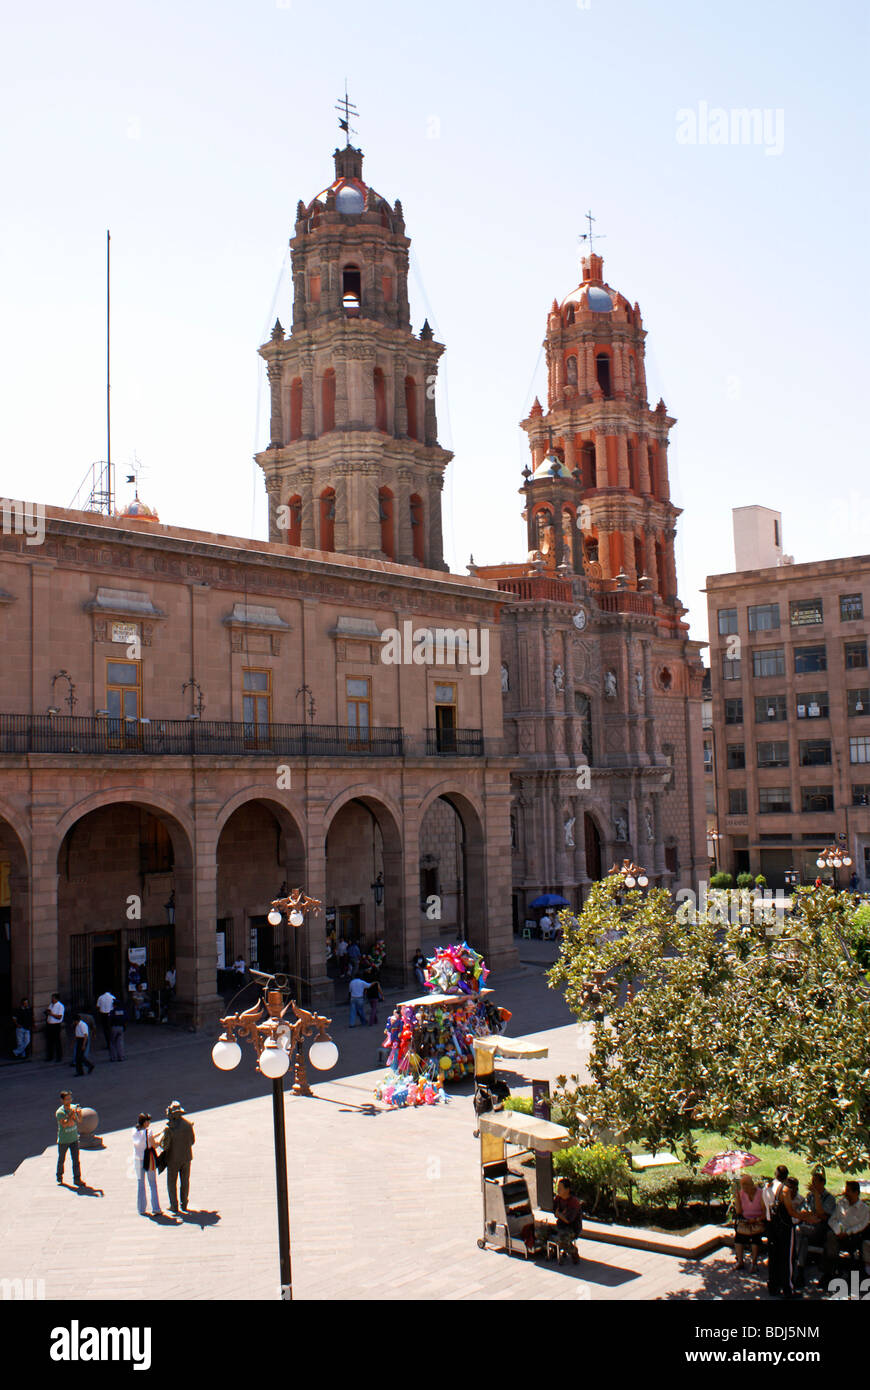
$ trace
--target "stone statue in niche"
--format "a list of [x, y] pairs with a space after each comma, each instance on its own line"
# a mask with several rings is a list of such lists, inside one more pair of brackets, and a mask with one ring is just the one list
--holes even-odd
[[557, 664], [554, 669], [553, 676], [554, 685], [557, 692], [564, 692], [564, 671], [561, 665]]
[[644, 679], [642, 671], [638, 670], [635, 675], [635, 682], [638, 699], [642, 699], [644, 695]]
[[654, 823], [652, 811], [648, 806], [645, 811], [646, 837], [648, 842], [651, 843], [654, 841]]
[[614, 700], [617, 696], [617, 678], [614, 670], [609, 670], [605, 673], [604, 680], [604, 693], [606, 698]]
[[571, 848], [575, 847], [574, 834], [575, 817], [569, 817], [564, 822], [564, 842], [566, 847]]
[[508, 693], [510, 689], [509, 672], [507, 665], [502, 662], [501, 669], [501, 687], [502, 693]]
[[615, 817], [614, 822], [615, 832], [617, 841], [624, 842], [628, 840], [628, 824], [627, 819], [624, 814], [620, 814]]

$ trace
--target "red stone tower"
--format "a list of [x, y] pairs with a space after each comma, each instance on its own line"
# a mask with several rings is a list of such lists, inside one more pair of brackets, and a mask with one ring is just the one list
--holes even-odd
[[438, 446], [435, 395], [437, 367], [442, 350], [426, 321], [417, 337], [411, 329], [407, 283], [409, 242], [400, 201], [391, 206], [362, 179], [363, 152], [349, 145], [335, 152], [335, 181], [308, 204], [299, 201], [292, 246], [293, 320], [289, 338], [277, 320], [270, 341], [259, 349], [267, 364], [271, 395], [271, 436], [269, 448], [258, 455], [269, 496], [270, 540], [444, 570], [441, 522], [443, 473], [452, 455]]
[[639, 308], [603, 282], [603, 258], [593, 252], [582, 259], [582, 282], [560, 305], [554, 300], [548, 319], [545, 347], [548, 369], [548, 409], [545, 415], [537, 399], [523, 426], [529, 437], [533, 466], [523, 474], [529, 551], [541, 551], [547, 569], [586, 575], [605, 589], [616, 587], [650, 592], [665, 626], [677, 623], [684, 610], [678, 603], [674, 552], [674, 522], [680, 511], [670, 503], [668, 473], [668, 433], [674, 423], [661, 400], [653, 411], [647, 404], [642, 320]]

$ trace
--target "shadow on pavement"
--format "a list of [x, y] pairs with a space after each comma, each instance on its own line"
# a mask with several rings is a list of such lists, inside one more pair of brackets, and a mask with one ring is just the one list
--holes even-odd
[[[680, 1262], [680, 1274], [696, 1279], [700, 1276], [702, 1283], [691, 1288], [673, 1291], [662, 1295], [662, 1301], [780, 1301], [778, 1297], [769, 1295], [767, 1288], [767, 1265], [763, 1263], [755, 1275], [748, 1269], [738, 1270], [734, 1263], [720, 1259], [714, 1262], [685, 1260]], [[790, 1301], [820, 1301], [824, 1296], [824, 1291], [812, 1282]]]
[[179, 1219], [182, 1224], [189, 1224], [198, 1225], [201, 1229], [207, 1226], [213, 1226], [220, 1222], [221, 1218], [220, 1213], [216, 1211], [199, 1211], [187, 1209], [188, 1211], [179, 1213]]

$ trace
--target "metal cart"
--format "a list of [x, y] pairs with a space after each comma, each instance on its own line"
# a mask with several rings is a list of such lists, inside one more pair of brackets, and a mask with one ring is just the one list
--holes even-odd
[[[483, 1206], [483, 1235], [477, 1242], [480, 1249], [490, 1247], [502, 1249], [508, 1254], [521, 1253], [527, 1258], [530, 1252], [522, 1233], [531, 1223], [552, 1220], [552, 1182], [549, 1194], [538, 1196], [534, 1167], [539, 1155], [549, 1172], [552, 1152], [571, 1145], [571, 1136], [565, 1128], [538, 1117], [511, 1111], [500, 1111], [481, 1115], [478, 1121], [481, 1144], [481, 1175]], [[514, 1146], [520, 1151], [508, 1157], [506, 1145]]]

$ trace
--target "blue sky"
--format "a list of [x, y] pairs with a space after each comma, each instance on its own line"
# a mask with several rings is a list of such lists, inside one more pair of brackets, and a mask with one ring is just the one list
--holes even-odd
[[[642, 307], [646, 330], [651, 404], [661, 395], [679, 422], [672, 433], [672, 496], [685, 509], [678, 528], [678, 572], [695, 637], [705, 637], [704, 575], [733, 568], [730, 508], [755, 502], [783, 510], [785, 547], [799, 561], [870, 552], [870, 490], [863, 405], [867, 392], [867, 69], [870, 8], [860, 3], [642, 3], [638, 0], [481, 0], [430, 5], [335, 0], [22, 5], [6, 17], [2, 73], [2, 383], [0, 491], [66, 506], [92, 460], [105, 456], [105, 230], [113, 232], [113, 451], [120, 478], [135, 453], [143, 465], [140, 491], [170, 524], [265, 536], [265, 493], [251, 453], [266, 441], [268, 403], [257, 349], [276, 313], [290, 326], [287, 244], [297, 204], [329, 183], [338, 133], [333, 108], [347, 75], [369, 181], [387, 198], [401, 197], [413, 246], [412, 317], [417, 328], [427, 314], [446, 350], [439, 407], [442, 441], [456, 453], [445, 498], [445, 542], [452, 567], [524, 556], [518, 489], [526, 442], [517, 424], [543, 384], [540, 351], [548, 305], [576, 285], [582, 217], [590, 206], [604, 235], [605, 277]], [[681, 143], [679, 111], [700, 111], [758, 108], [781, 122], [782, 152], [757, 144]]]

